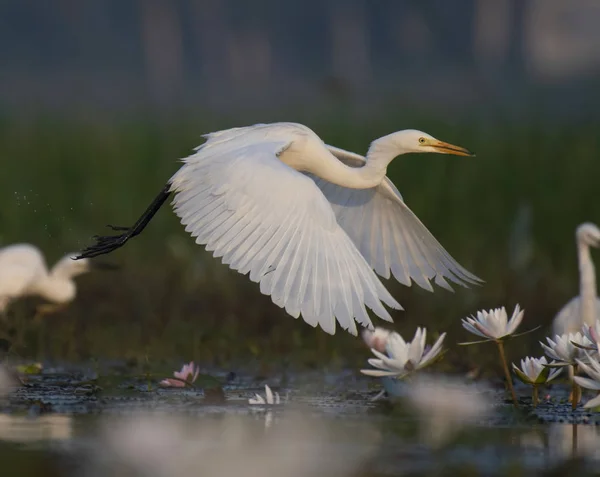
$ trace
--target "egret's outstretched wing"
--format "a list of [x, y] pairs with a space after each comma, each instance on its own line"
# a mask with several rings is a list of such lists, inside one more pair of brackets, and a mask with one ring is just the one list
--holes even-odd
[[228, 141], [222, 134], [211, 143], [211, 138], [191, 156], [184, 160], [185, 164], [171, 179], [172, 189], [175, 193], [174, 208], [188, 232], [224, 263], [243, 274], [249, 273], [252, 281], [259, 282], [261, 292], [271, 296], [273, 302], [295, 317], [302, 315], [305, 321], [313, 326], [319, 325], [328, 333], [335, 333], [335, 321], [352, 333], [357, 334], [355, 320], [366, 327], [372, 327], [364, 305], [372, 309], [380, 318], [392, 321], [382, 302], [396, 309], [401, 307], [387, 291], [336, 220], [330, 204], [312, 180], [281, 162], [277, 156], [291, 142], [270, 140], [253, 140], [248, 134], [241, 140], [237, 130]]
[[[583, 319], [581, 307], [581, 296], [577, 296], [573, 298], [558, 312], [553, 320], [553, 326], [552, 324], [553, 333], [560, 335], [566, 333], [573, 333], [580, 332], [583, 324]], [[596, 316], [600, 321], [600, 298], [596, 298]]]
[[[330, 202], [339, 224], [350, 236], [363, 256], [378, 274], [386, 278], [390, 278], [390, 272], [401, 283], [410, 286], [411, 279], [423, 288], [432, 291], [431, 278], [441, 287], [452, 290], [446, 279], [463, 286], [478, 283], [482, 281], [457, 263], [428, 230], [403, 201], [401, 195], [387, 176], [377, 188], [359, 190], [346, 188], [332, 184], [317, 177], [311, 176]], [[330, 152], [347, 165], [360, 168], [365, 162], [365, 157], [327, 145]]]

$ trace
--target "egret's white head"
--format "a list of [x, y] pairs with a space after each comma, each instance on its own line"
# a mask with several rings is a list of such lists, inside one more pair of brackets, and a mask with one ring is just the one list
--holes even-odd
[[424, 132], [412, 129], [408, 129], [392, 133], [378, 139], [372, 142], [367, 155], [370, 159], [380, 158], [388, 162], [398, 155], [409, 153], [436, 153], [449, 154], [463, 156], [474, 156], [475, 154], [465, 148], [447, 143], [439, 140]]
[[576, 230], [576, 237], [578, 242], [588, 246], [596, 247], [600, 247], [600, 229], [594, 223], [587, 222], [580, 225]]
[[424, 153], [422, 152], [449, 154], [464, 156], [474, 156], [475, 154], [465, 148], [441, 141], [422, 131], [411, 129], [399, 131], [390, 135], [394, 137], [394, 142], [405, 152]]

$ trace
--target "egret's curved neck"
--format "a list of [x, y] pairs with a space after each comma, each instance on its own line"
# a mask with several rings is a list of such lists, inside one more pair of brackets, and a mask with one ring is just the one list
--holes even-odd
[[580, 276], [580, 296], [582, 316], [584, 323], [591, 325], [595, 324], [596, 316], [596, 306], [597, 296], [595, 271], [590, 252], [589, 246], [578, 240], [578, 252]]
[[346, 165], [336, 158], [335, 156], [331, 155], [331, 162], [328, 161], [327, 167], [320, 167], [316, 170], [310, 172], [331, 183], [348, 188], [357, 189], [366, 189], [378, 186], [382, 181], [386, 174], [386, 167], [382, 168], [368, 161], [364, 166], [358, 167], [351, 167]]
[[[407, 153], [411, 151], [405, 149], [397, 142], [397, 133], [393, 133], [382, 137], [372, 142], [367, 153], [365, 165], [359, 168], [350, 168], [349, 179], [354, 179], [354, 183], [359, 184], [353, 188], [370, 188], [379, 185], [387, 173], [387, 168], [393, 159], [400, 155]], [[344, 185], [347, 187], [354, 187], [351, 185]]]
[[367, 164], [364, 166], [375, 171], [381, 171], [385, 175], [388, 166], [392, 160], [398, 156], [411, 152], [410, 150], [404, 148], [397, 140], [397, 133], [394, 133], [384, 136], [372, 142], [367, 153]]
[[[321, 144], [306, 144], [304, 150], [296, 152], [293, 145], [280, 156], [281, 160], [294, 168], [312, 173], [321, 178], [334, 184], [353, 189], [364, 189], [376, 187], [381, 183], [386, 174], [388, 165], [395, 157], [408, 151], [401, 150], [389, 135], [372, 142], [366, 157], [366, 163], [360, 167], [350, 167], [339, 160]], [[313, 160], [307, 161], [307, 156]]]

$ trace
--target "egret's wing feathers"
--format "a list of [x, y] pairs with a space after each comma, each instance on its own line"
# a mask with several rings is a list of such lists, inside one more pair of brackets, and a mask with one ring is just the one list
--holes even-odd
[[289, 146], [289, 142], [245, 137], [241, 141], [237, 130], [229, 141], [222, 134], [212, 142], [210, 138], [171, 179], [172, 189], [175, 193], [174, 208], [188, 232], [224, 263], [243, 274], [249, 273], [251, 280], [260, 283], [261, 292], [271, 296], [273, 302], [295, 317], [302, 315], [305, 321], [313, 326], [319, 325], [327, 332], [334, 333], [336, 319], [344, 329], [357, 334], [355, 320], [367, 327], [373, 327], [364, 306], [372, 309], [380, 318], [392, 321], [381, 301], [394, 308], [401, 307], [387, 291], [336, 220], [330, 204], [312, 180], [281, 162], [276, 155]]
[[[410, 286], [412, 280], [425, 289], [432, 291], [431, 280], [441, 287], [452, 290], [447, 280], [463, 286], [480, 283], [480, 279], [468, 271], [455, 261], [403, 201], [401, 196], [395, 187], [387, 177], [377, 188], [356, 190], [342, 187], [310, 175], [330, 202], [339, 224], [348, 234], [367, 261], [379, 275], [388, 278], [392, 275], [401, 283]], [[327, 146], [331, 153], [347, 165], [360, 168], [365, 162], [364, 157], [338, 148]]]

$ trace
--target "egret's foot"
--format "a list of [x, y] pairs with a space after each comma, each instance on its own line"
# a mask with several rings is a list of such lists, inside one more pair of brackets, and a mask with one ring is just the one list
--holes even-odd
[[79, 256], [74, 259], [90, 258], [109, 253], [124, 245], [130, 239], [140, 234], [148, 224], [156, 213], [168, 198], [171, 194], [171, 184], [167, 183], [161, 192], [157, 195], [153, 201], [132, 227], [125, 227], [108, 225], [108, 227], [115, 231], [120, 231], [124, 233], [113, 236], [93, 236], [96, 243], [84, 249]]
[[109, 253], [124, 245], [131, 236], [131, 229], [127, 228], [125, 232], [121, 234], [112, 236], [100, 236], [96, 235], [92, 237], [96, 242], [96, 243], [88, 247], [86, 247], [76, 259], [87, 258], [92, 258], [104, 254]]

